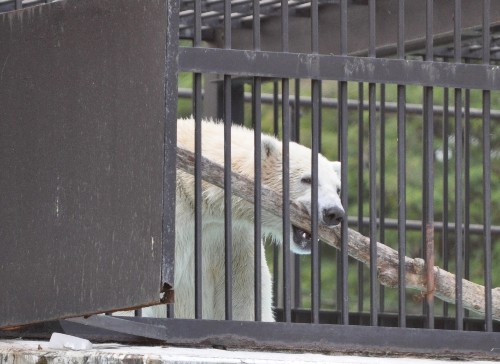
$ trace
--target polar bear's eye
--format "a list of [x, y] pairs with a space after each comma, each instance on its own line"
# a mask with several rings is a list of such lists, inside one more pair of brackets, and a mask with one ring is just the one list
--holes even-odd
[[337, 188], [337, 193], [340, 197], [341, 191], [341, 189], [339, 188]]
[[305, 184], [311, 184], [312, 182], [312, 180], [310, 176], [304, 176], [306, 177], [302, 177], [301, 182]]

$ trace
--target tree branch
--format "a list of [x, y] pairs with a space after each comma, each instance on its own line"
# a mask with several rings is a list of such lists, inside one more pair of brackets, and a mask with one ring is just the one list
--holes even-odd
[[[398, 287], [398, 252], [386, 245], [377, 242], [377, 263], [378, 279], [382, 285], [394, 288]], [[425, 261], [419, 258], [413, 258], [405, 257], [406, 287], [423, 293], [427, 293]], [[484, 286], [463, 279], [463, 308], [484, 315], [485, 311], [485, 290]], [[455, 304], [455, 275], [435, 266], [434, 271], [435, 297], [449, 303]], [[348, 229], [348, 255], [368, 266], [370, 262], [370, 239], [351, 229]], [[232, 172], [232, 191], [234, 195], [253, 204], [254, 198], [253, 180]], [[223, 179], [224, 167], [202, 157], [202, 179], [223, 189]], [[262, 186], [262, 208], [277, 216], [281, 216], [282, 210], [282, 196], [277, 193]], [[299, 205], [290, 201], [290, 218], [293, 225], [310, 232], [310, 217], [306, 210]], [[321, 240], [340, 250], [340, 227], [331, 228], [320, 224], [318, 233]], [[177, 168], [194, 175], [194, 153], [178, 147], [177, 156]], [[493, 319], [500, 320], [500, 288], [494, 288], [492, 292], [493, 302], [492, 313]]]

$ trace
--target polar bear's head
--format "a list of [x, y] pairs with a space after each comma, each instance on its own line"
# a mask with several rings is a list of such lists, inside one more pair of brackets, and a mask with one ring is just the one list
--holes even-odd
[[[319, 222], [328, 226], [334, 226], [341, 222], [345, 213], [339, 196], [341, 187], [340, 176], [340, 162], [331, 162], [320, 154], [318, 158], [318, 201], [317, 205]], [[311, 149], [295, 143], [290, 143], [289, 169], [290, 173], [289, 187], [291, 200], [303, 206], [311, 216], [312, 205], [311, 200], [312, 179], [311, 170]], [[282, 192], [282, 144], [275, 138], [264, 136], [262, 140], [262, 176], [263, 184], [280, 193]], [[298, 254], [309, 254], [311, 250], [311, 235], [297, 227], [292, 225], [290, 236], [291, 250]], [[272, 234], [279, 240], [283, 232], [272, 228]], [[267, 225], [265, 220], [263, 225]]]

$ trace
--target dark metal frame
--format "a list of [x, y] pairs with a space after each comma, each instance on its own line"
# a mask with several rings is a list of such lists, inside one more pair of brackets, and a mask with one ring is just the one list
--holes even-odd
[[[281, 98], [275, 86], [275, 96], [267, 98], [281, 108], [281, 137], [284, 142], [283, 156], [288, 156], [288, 141], [298, 137], [296, 126], [298, 122], [300, 93], [297, 85], [295, 101], [290, 96], [290, 79], [311, 79], [312, 96], [308, 104], [312, 111], [312, 149], [316, 152], [320, 150], [319, 126], [321, 121], [318, 112], [324, 104], [320, 100], [321, 81], [338, 81], [338, 100], [334, 101], [338, 112], [339, 158], [344, 165], [348, 165], [347, 155], [348, 109], [347, 89], [349, 82], [360, 82], [360, 126], [364, 119], [363, 110], [368, 109], [369, 167], [369, 219], [363, 217], [361, 196], [357, 226], [368, 224], [372, 257], [376, 256], [376, 240], [383, 240], [385, 228], [397, 227], [401, 268], [406, 254], [406, 237], [408, 229], [422, 229], [422, 257], [433, 266], [435, 251], [435, 231], [440, 229], [447, 234], [453, 228], [459, 242], [455, 254], [458, 267], [455, 271], [459, 283], [464, 274], [461, 268], [463, 260], [463, 220], [436, 222], [434, 216], [434, 129], [436, 108], [433, 100], [435, 87], [455, 89], [455, 140], [462, 139], [462, 109], [466, 110], [466, 126], [470, 117], [470, 97], [463, 105], [461, 90], [467, 95], [471, 89], [483, 90], [484, 99], [483, 110], [479, 112], [483, 118], [486, 138], [491, 116], [490, 92], [500, 90], [500, 84], [496, 78], [497, 67], [490, 62], [490, 31], [496, 32], [496, 23], [492, 24], [489, 18], [490, 1], [482, 1], [482, 24], [463, 35], [461, 1], [453, 2], [455, 22], [451, 33], [435, 34], [433, 29], [434, 5], [433, 0], [425, 0], [425, 33], [420, 50], [415, 43], [405, 44], [405, 1], [397, 1], [398, 31], [393, 58], [381, 58], [380, 54], [388, 56], [389, 47], [378, 48], [376, 40], [377, 21], [375, 0], [367, 0], [369, 29], [368, 47], [366, 53], [348, 53], [347, 18], [351, 1], [337, 1], [340, 17], [340, 53], [332, 54], [320, 53], [318, 43], [318, 2], [310, 2], [305, 16], [310, 18], [310, 52], [296, 53], [290, 52], [289, 41], [290, 11], [288, 2], [281, 1], [281, 13], [273, 14], [280, 23], [279, 46], [271, 50], [261, 50], [261, 21], [255, 17], [250, 25], [253, 29], [253, 47], [238, 49], [231, 47], [231, 29], [229, 13], [226, 7], [223, 28], [224, 42], [220, 48], [206, 48], [198, 43], [193, 47], [180, 47], [179, 52], [179, 71], [201, 74], [221, 74], [226, 82], [235, 76], [253, 84], [252, 93], [248, 98], [252, 103], [252, 126], [260, 127], [255, 117], [261, 115], [256, 111], [267, 96], [261, 94], [261, 79], [270, 79], [280, 86]], [[411, 108], [406, 103], [406, 86], [422, 86], [424, 135], [423, 146], [423, 219], [418, 222], [406, 221], [406, 118]], [[382, 210], [385, 197], [383, 172], [379, 181], [376, 173], [378, 168], [384, 170], [385, 148], [384, 121], [388, 110], [385, 100], [385, 84], [397, 84], [397, 103], [391, 106], [398, 119], [398, 198], [400, 202], [397, 222], [386, 218], [377, 211]], [[346, 325], [362, 319], [349, 313], [347, 291], [348, 262], [345, 238], [342, 249], [338, 255], [338, 310], [335, 322]], [[292, 268], [289, 256], [289, 241], [283, 241], [283, 272], [279, 274], [283, 285], [281, 320], [287, 323], [295, 321], [291, 276]], [[372, 261], [369, 277], [371, 291], [369, 325], [378, 326], [383, 315], [383, 289], [379, 288], [375, 260]], [[310, 322], [317, 324], [324, 315], [319, 308], [319, 262], [317, 249], [313, 249], [311, 268], [312, 281]], [[442, 328], [441, 319], [434, 311], [433, 280], [430, 269], [428, 275], [429, 290], [423, 303], [423, 327], [429, 329]], [[491, 221], [486, 219], [484, 224], [473, 228], [469, 221], [465, 221], [467, 235], [473, 230], [485, 234], [485, 266], [491, 267]], [[456, 163], [455, 217], [464, 212], [462, 177], [465, 167], [458, 157]], [[490, 166], [489, 145], [484, 147], [484, 215], [489, 217], [490, 205]], [[398, 327], [408, 327], [410, 317], [406, 311], [405, 285], [399, 287]], [[464, 330], [465, 317], [460, 299], [461, 283], [456, 286], [458, 294], [454, 324], [458, 331]], [[200, 6], [188, 15], [198, 20], [198, 26], [193, 28], [199, 39], [204, 35], [202, 22], [204, 8]], [[491, 291], [488, 292], [484, 331], [493, 331], [493, 321], [491, 315]], [[482, 62], [468, 63], [461, 60], [477, 55], [477, 34], [482, 34]], [[288, 160], [283, 163], [283, 199], [288, 197]], [[444, 49], [446, 43], [453, 48], [453, 62], [438, 62], [437, 57], [450, 56]], [[230, 87], [224, 87], [226, 111], [222, 116], [226, 121], [231, 112], [227, 109]], [[491, 268], [485, 270], [485, 288], [491, 290]], [[446, 98], [444, 107], [440, 108], [445, 119], [449, 118], [450, 108]], [[368, 84], [367, 105], [361, 98], [364, 83]], [[312, 216], [312, 235], [316, 234], [318, 216]], [[347, 187], [342, 190], [342, 200], [347, 209]], [[347, 172], [343, 169], [342, 178], [343, 186], [348, 186]], [[259, 1], [253, 1], [253, 13], [260, 12]], [[283, 212], [285, 227], [289, 224], [286, 206]], [[380, 140], [380, 160], [382, 165], [377, 165], [377, 149]], [[462, 155], [462, 143], [457, 143], [456, 155]], [[354, 223], [352, 219], [343, 224], [344, 236], [348, 225]], [[434, 41], [439, 45], [439, 56], [435, 54]], [[318, 186], [313, 183], [313, 201]], [[218, 39], [217, 34], [211, 34], [208, 40]], [[400, 281], [404, 276], [404, 270], [399, 268]], [[315, 158], [312, 159], [312, 170], [315, 175]], [[421, 334], [432, 332], [439, 336], [439, 332], [423, 330]], [[360, 163], [360, 179], [365, 174]], [[445, 175], [449, 172], [450, 165], [446, 164]], [[360, 144], [364, 138], [360, 127]], [[412, 50], [410, 58], [406, 46]], [[294, 106], [294, 112], [290, 112], [290, 105]], [[380, 188], [380, 197], [376, 192]]]
[[[366, 351], [381, 353], [388, 350], [400, 352], [493, 352], [499, 338], [498, 329], [492, 318], [492, 299], [491, 254], [492, 234], [497, 234], [500, 228], [491, 226], [491, 179], [490, 140], [491, 119], [499, 116], [491, 108], [491, 92], [500, 90], [500, 74], [489, 52], [498, 39], [491, 40], [491, 33], [500, 29], [490, 18], [490, 0], [482, 0], [482, 21], [473, 34], [463, 35], [461, 1], [454, 1], [454, 27], [452, 35], [433, 34], [434, 0], [426, 0], [425, 38], [418, 46], [405, 44], [405, 0], [398, 0], [397, 15], [398, 32], [396, 44], [380, 49], [376, 41], [377, 21], [375, 0], [367, 0], [369, 30], [367, 51], [354, 53], [348, 51], [347, 19], [352, 1], [342, 0], [334, 2], [339, 8], [339, 54], [321, 54], [318, 39], [321, 24], [318, 11], [323, 1], [301, 2], [275, 1], [271, 7], [263, 7], [259, 1], [245, 1], [232, 8], [230, 1], [195, 1], [168, 1], [167, 114], [167, 120], [175, 116], [177, 71], [193, 73], [193, 112], [196, 126], [195, 141], [196, 261], [196, 320], [177, 320], [170, 304], [169, 319], [96, 317], [60, 322], [61, 326], [72, 325], [67, 332], [79, 334], [77, 323], [178, 344], [213, 345], [283, 349]], [[283, 201], [289, 201], [289, 140], [298, 140], [297, 126], [300, 116], [300, 93], [297, 86], [295, 99], [290, 96], [290, 79], [311, 79], [313, 201], [317, 195], [317, 153], [321, 148], [321, 108], [327, 106], [321, 93], [322, 81], [338, 81], [338, 98], [334, 104], [338, 111], [338, 157], [344, 166], [348, 165], [348, 108], [357, 106], [359, 113], [359, 150], [363, 150], [364, 133], [368, 131], [369, 167], [368, 176], [369, 204], [368, 219], [363, 214], [363, 190], [360, 186], [358, 216], [342, 223], [342, 248], [337, 256], [337, 312], [321, 312], [319, 278], [320, 267], [318, 246], [313, 247], [311, 268], [312, 298], [311, 310], [302, 311], [295, 309], [292, 288], [295, 262], [290, 258], [290, 243], [286, 233], [282, 251], [283, 271], [279, 274], [283, 287], [279, 323], [231, 322], [231, 169], [225, 169], [225, 210], [226, 322], [201, 321], [201, 244], [201, 118], [207, 114], [203, 109], [202, 77], [208, 74], [222, 74], [222, 114], [225, 124], [225, 165], [231, 158], [230, 124], [237, 111], [233, 109], [235, 77], [252, 81], [251, 110], [256, 146], [260, 141], [262, 104], [267, 101], [262, 92], [262, 83], [271, 78], [276, 86], [272, 100], [275, 108], [275, 130], [281, 129], [283, 144]], [[456, 238], [456, 276], [467, 278], [467, 271], [461, 268], [466, 257], [468, 236], [477, 230], [484, 235], [484, 283], [486, 291], [486, 314], [484, 320], [471, 320], [464, 314], [461, 301], [461, 285], [458, 279], [455, 318], [441, 318], [434, 311], [431, 274], [421, 316], [416, 319], [406, 312], [405, 283], [398, 287], [398, 314], [392, 316], [385, 313], [383, 307], [383, 290], [378, 286], [376, 266], [376, 240], [383, 240], [385, 229], [397, 228], [400, 267], [404, 266], [407, 232], [411, 229], [422, 229], [422, 254], [429, 263], [435, 259], [434, 232], [441, 228], [446, 242], [448, 231], [454, 230]], [[436, 110], [432, 94], [435, 87], [444, 87], [446, 104], [440, 109], [448, 136], [450, 114], [454, 112], [455, 124], [456, 155], [466, 154], [465, 160], [455, 159], [455, 224], [448, 222], [449, 180], [444, 178], [446, 214], [441, 224], [434, 219], [434, 178], [433, 151]], [[423, 148], [423, 218], [421, 222], [408, 221], [406, 207], [406, 120], [411, 108], [406, 102], [406, 88], [410, 85], [422, 86], [424, 135]], [[464, 212], [462, 196], [469, 200], [467, 145], [461, 143], [470, 123], [470, 89], [483, 91], [483, 190], [484, 224], [473, 227]], [[347, 227], [369, 227], [365, 232], [370, 236], [372, 257], [369, 275], [370, 313], [363, 313], [363, 296], [358, 314], [349, 312], [348, 283]], [[384, 120], [389, 111], [397, 114], [398, 219], [394, 221], [379, 213], [385, 200], [384, 177], [377, 181], [377, 160], [385, 160]], [[310, 52], [290, 52], [289, 19], [296, 14], [310, 18]], [[280, 21], [280, 50], [262, 50], [262, 19]], [[255, 265], [259, 266], [261, 206], [260, 183], [255, 184]], [[252, 26], [252, 48], [234, 49], [232, 34], [233, 28]], [[165, 130], [165, 166], [175, 159], [175, 130]], [[397, 84], [397, 101], [390, 109], [385, 100], [385, 84]], [[349, 209], [347, 198], [349, 182], [345, 166], [341, 176], [343, 188], [341, 198], [347, 213]], [[360, 91], [356, 106], [349, 102], [347, 91], [353, 81], [358, 83]], [[175, 216], [164, 209], [164, 233], [173, 226]], [[93, 330], [82, 332], [82, 336], [113, 338], [113, 334]], [[261, 291], [255, 286], [255, 318], [259, 322]], [[166, 186], [174, 186], [175, 171], [165, 168]], [[193, 47], [178, 47], [179, 36], [193, 39]], [[206, 48], [202, 40], [216, 41], [224, 35], [219, 48]], [[285, 232], [290, 224], [288, 204], [284, 203], [283, 215]], [[256, 178], [261, 175], [260, 150], [256, 147]], [[318, 216], [312, 215], [312, 239], [317, 236]], [[449, 88], [454, 88], [454, 110], [449, 107]], [[162, 263], [167, 272], [174, 264], [171, 257]], [[18, 332], [26, 336], [44, 336], [38, 330], [33, 334], [27, 330]], [[368, 110], [368, 130], [363, 129], [364, 109]], [[478, 57], [477, 34], [481, 34], [482, 55]], [[365, 178], [360, 152], [359, 182]], [[164, 206], [171, 206], [173, 195], [165, 195]], [[364, 83], [368, 84], [368, 100], [363, 99]], [[475, 63], [462, 62], [469, 55], [477, 59]], [[475, 40], [465, 51], [463, 40]], [[362, 296], [365, 285], [360, 277], [359, 289]], [[404, 270], [399, 268], [400, 283], [404, 281]], [[445, 157], [445, 176], [451, 170]], [[444, 255], [449, 256], [449, 247], [444, 243]], [[485, 332], [468, 332], [472, 326]], [[439, 56], [453, 62], [437, 62]], [[260, 281], [260, 271], [255, 270], [255, 279]], [[416, 320], [422, 329], [411, 328]], [[169, 241], [163, 239], [163, 248], [167, 249]], [[357, 322], [374, 327], [357, 327]], [[216, 15], [204, 16], [208, 11], [215, 11]], [[389, 54], [395, 58], [379, 58]], [[447, 139], [443, 148], [448, 149]], [[441, 48], [435, 48], [435, 40]]]

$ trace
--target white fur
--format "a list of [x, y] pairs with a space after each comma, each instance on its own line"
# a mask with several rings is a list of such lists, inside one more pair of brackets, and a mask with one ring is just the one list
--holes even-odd
[[[202, 285], [203, 319], [225, 319], [224, 262], [224, 219], [223, 190], [207, 183], [203, 182], [202, 187], [203, 200], [202, 209], [202, 264], [203, 276]], [[192, 175], [178, 170], [177, 177], [175, 275], [174, 289], [175, 295], [175, 317], [180, 318], [194, 318], [194, 179]], [[233, 243], [233, 320], [254, 320], [254, 242], [253, 205], [233, 196], [232, 239]], [[290, 143], [290, 199], [303, 204], [310, 213], [311, 203], [311, 186], [301, 180], [311, 174], [311, 150], [296, 143]], [[262, 135], [262, 185], [281, 194], [282, 186], [282, 143], [275, 138]], [[254, 169], [254, 156], [253, 149], [254, 131], [233, 125], [231, 134], [232, 144], [232, 170], [253, 179]], [[324, 207], [334, 205], [342, 207], [337, 191], [340, 187], [340, 181], [337, 173], [341, 165], [337, 162], [330, 162], [319, 154], [319, 217]], [[202, 127], [202, 152], [203, 156], [219, 164], [224, 165], [224, 153], [223, 124], [203, 120]], [[261, 272], [263, 280], [259, 283], [262, 293], [262, 321], [274, 321], [272, 309], [272, 280], [262, 247]], [[194, 152], [194, 121], [190, 119], [179, 119], [177, 129], [179, 146]], [[281, 219], [262, 210], [262, 230], [264, 235], [272, 235], [277, 242], [282, 241], [282, 224]], [[290, 232], [292, 251], [305, 253], [293, 243], [292, 231]], [[165, 316], [157, 306], [153, 311], [154, 316]]]

